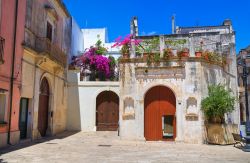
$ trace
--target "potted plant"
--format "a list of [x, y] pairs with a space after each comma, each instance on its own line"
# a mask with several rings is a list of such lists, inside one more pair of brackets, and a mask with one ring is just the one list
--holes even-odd
[[188, 48], [184, 48], [182, 49], [179, 51], [178, 51], [177, 55], [180, 60], [182, 57], [189, 57], [189, 49]]
[[234, 105], [236, 100], [235, 96], [232, 95], [230, 90], [225, 89], [225, 86], [218, 84], [220, 85], [212, 85], [208, 86], [208, 96], [201, 101], [201, 110], [203, 111], [207, 123], [205, 124], [207, 129], [208, 141], [209, 142], [215, 144], [224, 144], [228, 143], [229, 140], [225, 140], [226, 136], [227, 138], [231, 135], [222, 135], [227, 132], [223, 131], [226, 129], [225, 122], [225, 114], [227, 113], [231, 113], [234, 109]]
[[174, 55], [171, 48], [165, 48], [164, 50], [163, 57], [166, 61], [167, 60], [170, 58], [174, 56]]
[[203, 48], [200, 48], [196, 49], [195, 53], [195, 57], [199, 57], [198, 58], [202, 57], [203, 50], [201, 49]]
[[161, 60], [160, 55], [160, 53], [156, 53], [156, 55], [155, 53], [153, 59], [155, 63], [155, 65], [159, 65], [160, 63], [160, 58]]
[[200, 47], [196, 49], [195, 54], [196, 57], [202, 57], [203, 48], [202, 50], [203, 45], [203, 41], [200, 42]]
[[144, 44], [143, 48], [144, 46], [144, 51], [143, 56], [144, 60], [147, 60], [147, 57], [151, 57], [150, 56], [153, 52], [153, 50], [157, 49], [158, 46], [159, 48], [159, 39], [160, 38], [156, 37], [151, 39], [146, 39], [142, 41], [143, 46]]

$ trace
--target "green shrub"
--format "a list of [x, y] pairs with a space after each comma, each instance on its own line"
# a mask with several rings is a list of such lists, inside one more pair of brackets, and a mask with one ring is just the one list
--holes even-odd
[[201, 101], [201, 106], [206, 118], [210, 121], [214, 118], [220, 118], [222, 122], [223, 120], [224, 122], [224, 114], [232, 112], [234, 110], [234, 106], [236, 99], [235, 97], [231, 95], [231, 91], [227, 90], [226, 90], [224, 86], [219, 84], [220, 85], [214, 85], [208, 86], [208, 97], [207, 97]]

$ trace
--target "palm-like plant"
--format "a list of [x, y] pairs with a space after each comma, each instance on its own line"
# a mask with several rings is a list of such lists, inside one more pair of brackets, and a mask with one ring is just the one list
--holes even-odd
[[224, 121], [224, 117], [225, 113], [229, 113], [233, 111], [234, 110], [234, 106], [236, 99], [234, 96], [233, 97], [230, 90], [226, 90], [224, 86], [219, 84], [220, 85], [212, 85], [208, 86], [208, 97], [207, 97], [201, 101], [201, 106], [206, 118], [211, 122], [211, 120], [215, 118], [219, 118], [223, 123]]

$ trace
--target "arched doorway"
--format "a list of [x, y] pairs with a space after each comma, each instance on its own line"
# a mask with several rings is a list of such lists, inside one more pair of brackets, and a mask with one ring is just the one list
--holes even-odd
[[110, 91], [104, 91], [99, 94], [96, 99], [96, 121], [97, 131], [115, 131], [118, 129], [119, 113], [119, 97], [114, 92]]
[[38, 131], [39, 131], [41, 136], [44, 137], [46, 135], [46, 131], [48, 127], [48, 116], [49, 98], [49, 94], [50, 94], [49, 90], [49, 86], [48, 82], [46, 78], [43, 78], [40, 87], [39, 101], [38, 118]]
[[144, 135], [146, 140], [152, 141], [163, 140], [168, 141], [168, 140], [172, 141], [175, 139], [176, 135], [176, 120], [175, 116], [176, 108], [176, 98], [173, 92], [168, 88], [164, 86], [157, 86], [152, 88], [146, 93], [144, 101]]

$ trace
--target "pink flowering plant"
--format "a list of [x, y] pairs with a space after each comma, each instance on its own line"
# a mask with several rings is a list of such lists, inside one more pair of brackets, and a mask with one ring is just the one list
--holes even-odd
[[[114, 67], [111, 67], [110, 64], [111, 60], [105, 56], [104, 55], [106, 52], [103, 47], [98, 47], [98, 44], [95, 44], [97, 45], [91, 47], [85, 51], [82, 55], [75, 57], [72, 58], [73, 61], [71, 65], [74, 65], [81, 68], [81, 73], [83, 73], [87, 70], [88, 70], [92, 73], [90, 74], [95, 76], [92, 78], [94, 78], [101, 75], [102, 80], [106, 79], [104, 78], [109, 78], [111, 75], [111, 71], [114, 71], [110, 69]], [[100, 43], [99, 40], [98, 42]]]
[[121, 47], [121, 53], [124, 54], [129, 54], [130, 50], [132, 47], [132, 43], [134, 43], [136, 47], [137, 46], [140, 44], [141, 40], [137, 39], [133, 39], [133, 35], [131, 34], [130, 34], [128, 35], [123, 39], [122, 36], [119, 36], [119, 37], [115, 39], [115, 44], [111, 46], [113, 47], [111, 48], [116, 47]]

